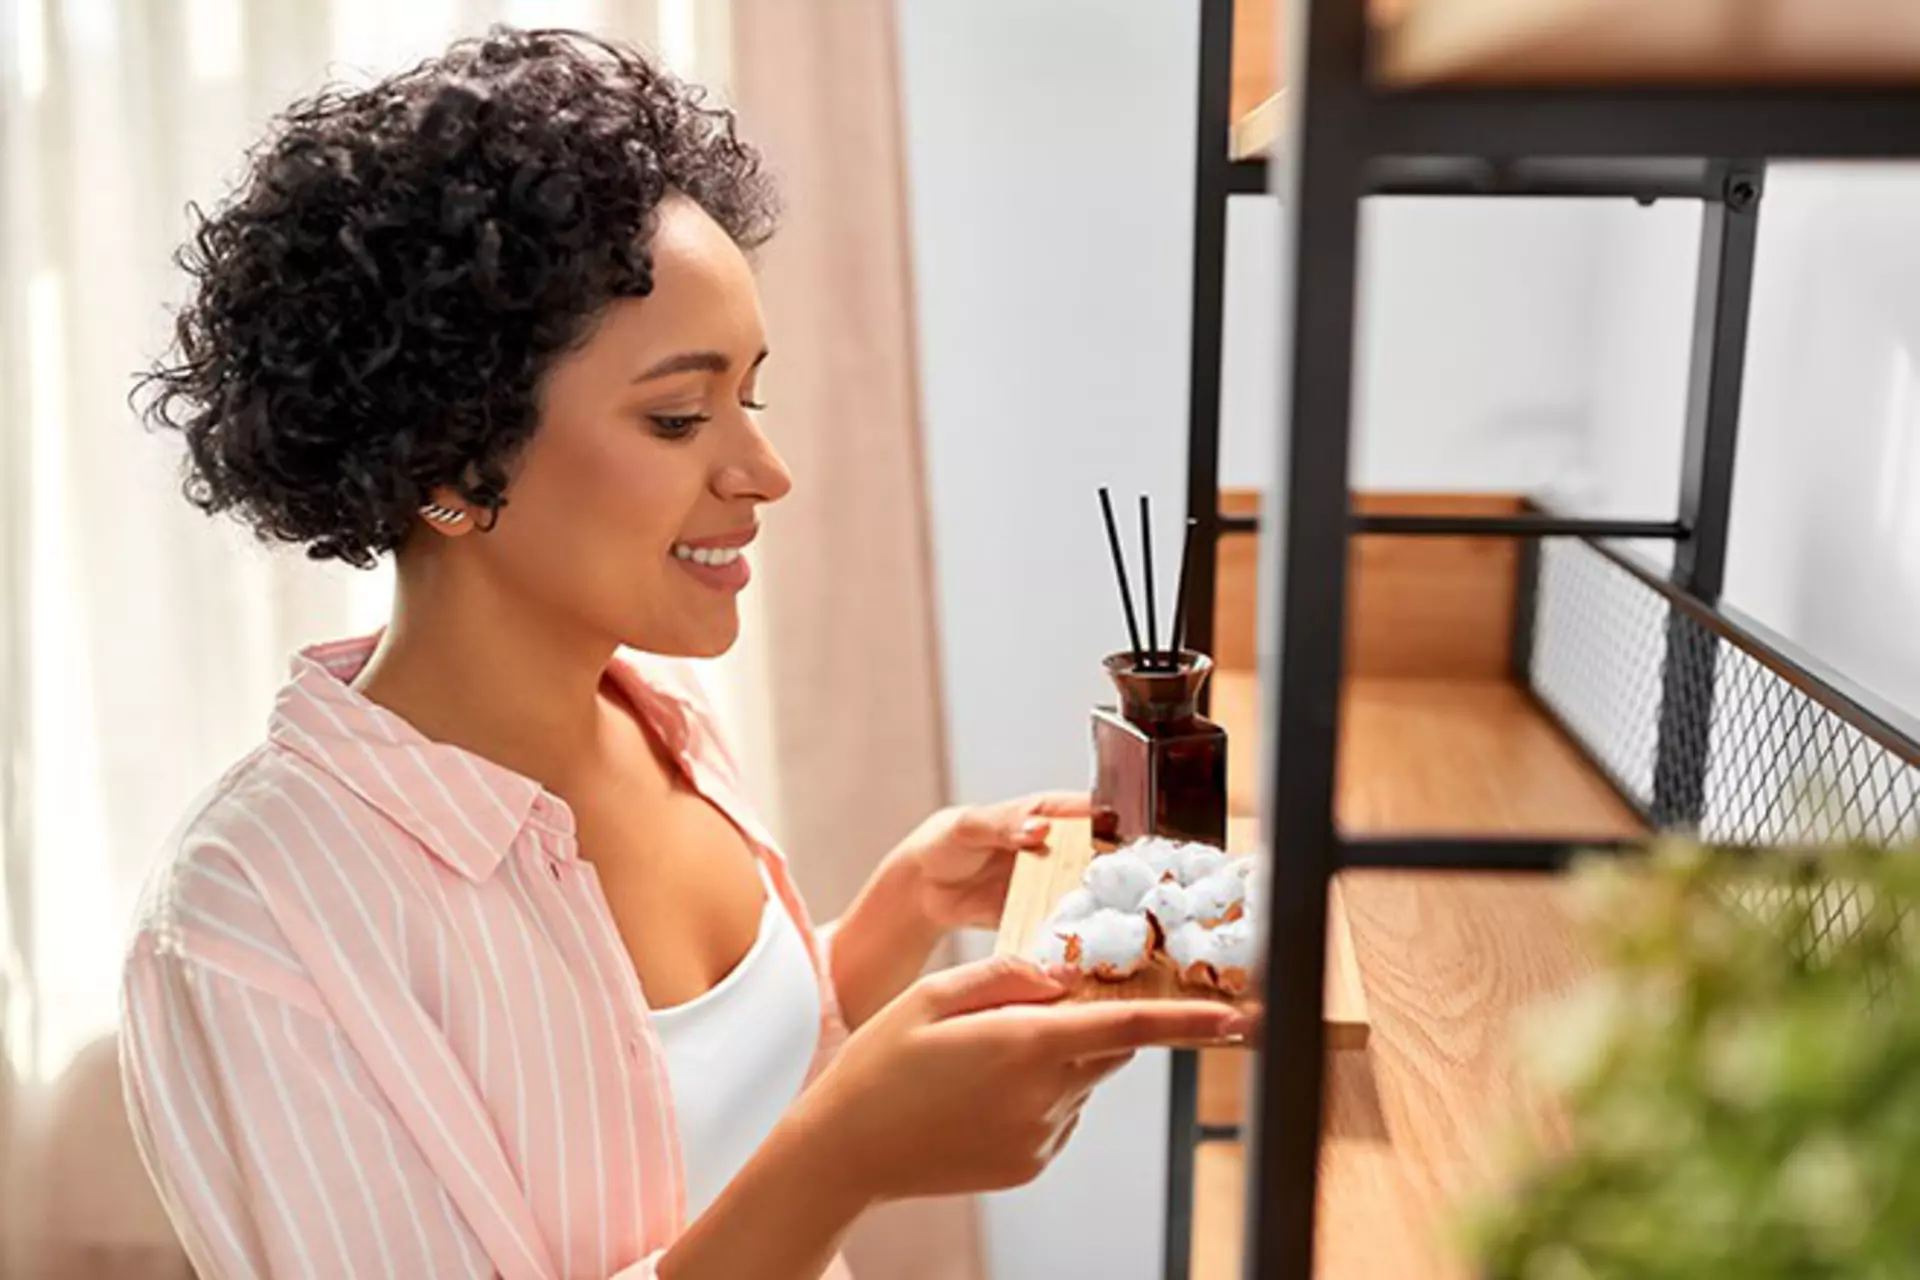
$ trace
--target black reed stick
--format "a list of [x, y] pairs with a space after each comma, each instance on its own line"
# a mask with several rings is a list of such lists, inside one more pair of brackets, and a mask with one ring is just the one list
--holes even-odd
[[1176, 599], [1175, 612], [1169, 638], [1172, 651], [1171, 659], [1174, 667], [1178, 669], [1185, 646], [1185, 629], [1187, 609], [1187, 576], [1192, 557], [1198, 520], [1190, 516], [1186, 521], [1178, 580], [1176, 586]]
[[1140, 636], [1116, 523], [1113, 513], [1108, 487], [1102, 486], [1099, 490], [1099, 496], [1129, 635], [1135, 667], [1144, 666]]
[[1147, 666], [1158, 669], [1161, 663], [1158, 641], [1154, 571], [1154, 560], [1152, 548], [1150, 497], [1143, 493], [1139, 497], [1142, 553], [1144, 572], [1145, 607], [1147, 626]]

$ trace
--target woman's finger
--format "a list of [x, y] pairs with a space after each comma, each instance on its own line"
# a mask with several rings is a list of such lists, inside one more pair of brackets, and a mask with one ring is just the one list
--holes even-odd
[[1094, 1055], [1074, 1060], [1068, 1067], [1069, 1086], [1081, 1090], [1089, 1091], [1104, 1081], [1131, 1062], [1135, 1055], [1131, 1051], [1122, 1053]]
[[1036, 793], [1026, 798], [1024, 805], [1027, 814], [1042, 818], [1085, 818], [1091, 816], [1091, 797], [1088, 791], [1056, 791]]
[[1050, 1161], [1056, 1157], [1073, 1135], [1080, 1121], [1081, 1112], [1077, 1107], [1055, 1131], [1042, 1152], [1043, 1159]]

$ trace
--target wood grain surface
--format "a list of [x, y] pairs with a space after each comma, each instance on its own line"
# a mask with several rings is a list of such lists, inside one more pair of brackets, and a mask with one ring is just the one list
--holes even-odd
[[[996, 942], [995, 954], [1027, 954], [1042, 925], [1062, 895], [1081, 885], [1085, 869], [1097, 854], [1085, 821], [1056, 821], [1047, 852], [1019, 854]], [[1337, 887], [1329, 899], [1325, 996], [1325, 1019], [1329, 1046], [1341, 1048], [1364, 1046], [1368, 1037], [1366, 1000], [1342, 898]], [[1089, 978], [1080, 988], [1075, 998], [1092, 1000], [1182, 997], [1227, 1000], [1222, 994], [1184, 984], [1170, 968], [1158, 966], [1118, 983]], [[1251, 853], [1258, 849], [1258, 833], [1251, 820], [1230, 822], [1229, 851]], [[1260, 993], [1255, 991], [1232, 1003], [1250, 1006], [1259, 1004]]]
[[[1320, 1173], [1316, 1274], [1331, 1280], [1376, 1276], [1395, 1280], [1466, 1279], [1446, 1234], [1463, 1194], [1490, 1184], [1500, 1171], [1499, 1149], [1516, 1130], [1559, 1137], [1559, 1118], [1548, 1100], [1521, 1075], [1510, 1045], [1515, 1014], [1540, 999], [1563, 991], [1589, 970], [1570, 920], [1556, 900], [1556, 882], [1533, 876], [1368, 871], [1347, 874], [1346, 891], [1374, 1029], [1367, 1051], [1330, 1054]], [[1240, 1143], [1205, 1143], [1197, 1163], [1193, 1263], [1195, 1280], [1239, 1280], [1244, 1221], [1245, 1161]], [[1249, 1053], [1210, 1049], [1203, 1057], [1202, 1113], [1213, 1124], [1242, 1118]]]
[[[1501, 537], [1407, 537], [1372, 534], [1355, 537], [1350, 543], [1347, 632], [1343, 663], [1348, 678], [1507, 679], [1519, 553], [1513, 539]], [[1219, 670], [1253, 672], [1257, 665], [1256, 633], [1259, 591], [1256, 534], [1228, 534], [1218, 540], [1214, 652]], [[1356, 492], [1351, 499], [1354, 510], [1365, 514], [1510, 515], [1523, 510], [1518, 495], [1485, 493]], [[1232, 487], [1221, 492], [1221, 509], [1231, 515], [1258, 515], [1261, 505], [1258, 491]]]
[[[1338, 762], [1338, 816], [1344, 830], [1356, 833], [1487, 833], [1582, 839], [1637, 835], [1641, 828], [1633, 812], [1516, 685], [1497, 681], [1373, 680], [1349, 680], [1343, 700]], [[1211, 717], [1228, 731], [1229, 809], [1235, 816], [1257, 813], [1264, 747], [1256, 676], [1223, 670], [1214, 676]]]
[[[1559, 1121], [1545, 1099], [1522, 1078], [1510, 1046], [1515, 1015], [1537, 1001], [1563, 991], [1589, 970], [1555, 879], [1547, 876], [1369, 871], [1344, 873], [1338, 880], [1366, 996], [1371, 1034], [1366, 1051], [1329, 1054], [1317, 1241], [1317, 1274], [1332, 1280], [1425, 1280], [1463, 1275], [1444, 1235], [1459, 1196], [1495, 1175], [1497, 1147], [1514, 1125], [1553, 1137]], [[1348, 831], [1424, 830], [1631, 836], [1640, 832], [1632, 814], [1516, 689], [1493, 682], [1353, 681], [1345, 700], [1337, 804]], [[1197, 1162], [1193, 1260], [1195, 1280], [1238, 1280], [1243, 1236], [1245, 1159], [1235, 1144], [1208, 1143]], [[1251, 1053], [1211, 1048], [1201, 1055], [1200, 1113], [1207, 1124], [1243, 1120]], [[1215, 696], [1215, 715], [1230, 728], [1230, 754], [1244, 756], [1256, 695], [1253, 679], [1228, 674]]]
[[[1375, 76], [1388, 83], [1572, 84], [1913, 84], [1920, 81], [1920, 7], [1909, 0], [1373, 0], [1368, 6], [1374, 29]], [[1243, 0], [1235, 5], [1230, 104], [1234, 158], [1269, 155], [1284, 129], [1286, 5]]]
[[1875, 83], [1920, 84], [1920, 6], [1909, 0], [1409, 0], [1395, 18], [1375, 10], [1378, 77], [1397, 83], [1683, 83], [1716, 85]]

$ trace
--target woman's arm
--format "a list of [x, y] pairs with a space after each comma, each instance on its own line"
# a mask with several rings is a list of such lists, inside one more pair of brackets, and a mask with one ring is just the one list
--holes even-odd
[[791, 1111], [733, 1180], [656, 1263], [659, 1280], [733, 1280], [737, 1277], [764, 1277], [768, 1280], [816, 1280], [830, 1264], [855, 1220], [872, 1202], [832, 1159], [832, 1140], [804, 1105]]
[[[129, 968], [121, 1049], [134, 1134], [197, 1275], [213, 1280], [322, 1276], [401, 1276], [451, 1280], [551, 1274], [550, 1243], [499, 1229], [501, 1204], [486, 1213], [487, 1190], [447, 1185], [321, 1004], [290, 985], [269, 990], [189, 960], [146, 953]], [[609, 1280], [735, 1280], [818, 1280], [851, 1224], [870, 1202], [836, 1165], [838, 1143], [814, 1108], [797, 1107], [705, 1214], [671, 1246], [638, 1260], [605, 1259]]]
[[947, 931], [926, 913], [921, 873], [911, 859], [892, 855], [884, 861], [843, 915], [825, 929], [832, 980], [847, 1025], [856, 1029], [908, 987], [923, 971], [933, 950]]

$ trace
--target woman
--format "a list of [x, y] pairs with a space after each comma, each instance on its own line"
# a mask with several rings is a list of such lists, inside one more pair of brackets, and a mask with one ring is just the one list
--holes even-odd
[[814, 1277], [835, 1266], [839, 1242], [860, 1212], [889, 1198], [1006, 1188], [1034, 1177], [1057, 1151], [1090, 1089], [1144, 1043], [1237, 1033], [1231, 1013], [1185, 1002], [1125, 1007], [1057, 1004], [1065, 988], [1032, 966], [989, 962], [914, 980], [943, 931], [996, 917], [1015, 850], [1043, 845], [1049, 818], [1085, 805], [1060, 796], [937, 815], [883, 859], [844, 917], [816, 933], [773, 842], [748, 811], [715, 720], [680, 661], [729, 648], [760, 508], [786, 494], [792, 478], [753, 420], [767, 345], [746, 253], [771, 233], [769, 185], [729, 118], [631, 52], [565, 33], [499, 31], [367, 91], [330, 93], [292, 109], [182, 259], [198, 286], [178, 325], [178, 359], [152, 375], [148, 415], [186, 438], [191, 499], [276, 539], [361, 566], [393, 553], [398, 583], [388, 627], [302, 654], [261, 745], [189, 815], [146, 903], [126, 972], [123, 1056], [133, 1127], [170, 1213], [202, 1276]]

